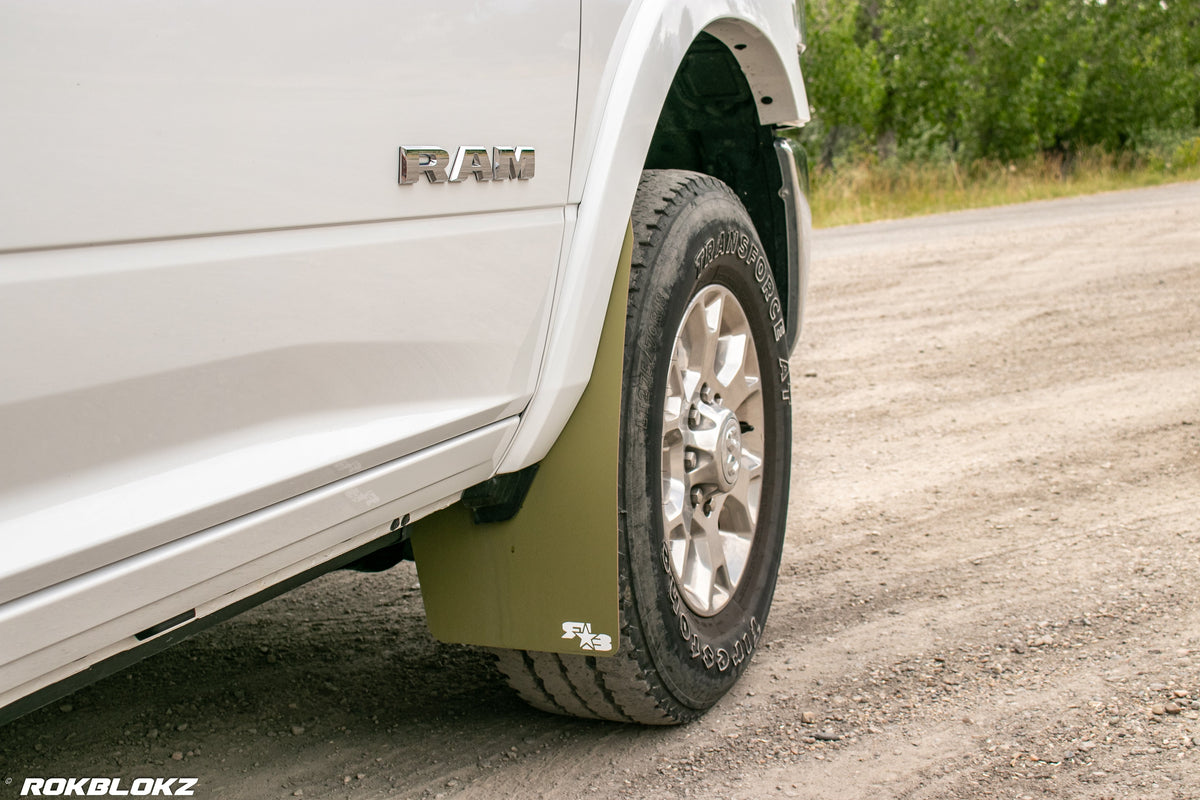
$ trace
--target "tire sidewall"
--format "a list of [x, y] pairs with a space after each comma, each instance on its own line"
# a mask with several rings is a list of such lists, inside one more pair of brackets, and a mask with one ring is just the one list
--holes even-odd
[[[700, 192], [676, 212], [659, 246], [643, 288], [643, 303], [631, 317], [626, 334], [638, 337], [627, 350], [622, 440], [623, 488], [627, 499], [624, 541], [638, 623], [656, 669], [670, 693], [684, 705], [698, 710], [711, 706], [736, 681], [758, 645], [772, 599], [785, 530], [791, 435], [790, 379], [779, 293], [755, 230], [741, 204], [721, 185]], [[735, 594], [721, 611], [710, 617], [698, 616], [684, 602], [672, 573], [663, 530], [661, 472], [662, 406], [676, 334], [686, 308], [702, 288], [715, 284], [727, 288], [742, 306], [754, 335], [763, 394], [765, 456], [762, 498], [749, 560]]]

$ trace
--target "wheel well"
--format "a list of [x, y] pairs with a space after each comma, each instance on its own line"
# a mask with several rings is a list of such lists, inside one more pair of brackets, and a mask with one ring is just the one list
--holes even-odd
[[759, 123], [758, 111], [752, 90], [737, 60], [724, 42], [708, 33], [701, 33], [686, 53], [670, 87], [653, 136], [645, 164], [646, 169], [688, 169], [712, 175], [730, 186], [746, 207], [767, 252], [781, 299], [786, 304], [789, 297], [788, 252], [784, 203], [780, 196], [782, 180], [774, 147], [775, 130]]

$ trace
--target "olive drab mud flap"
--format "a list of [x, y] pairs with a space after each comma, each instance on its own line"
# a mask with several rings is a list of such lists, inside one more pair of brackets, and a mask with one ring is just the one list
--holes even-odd
[[591, 379], [560, 437], [543, 461], [521, 509], [510, 521], [474, 525], [470, 512], [459, 503], [415, 524], [412, 542], [430, 632], [441, 641], [503, 648], [601, 656], [614, 654], [618, 647], [618, 450], [625, 322], [632, 241], [631, 228], [625, 236]]

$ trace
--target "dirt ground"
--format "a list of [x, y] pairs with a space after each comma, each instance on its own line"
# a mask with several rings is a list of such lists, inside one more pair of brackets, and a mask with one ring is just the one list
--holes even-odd
[[654, 729], [570, 720], [528, 710], [510, 694], [481, 651], [437, 644], [426, 633], [415, 574], [410, 563], [378, 575], [335, 573], [1, 729], [0, 798], [15, 797], [25, 776], [195, 776], [198, 797], [246, 800], [265, 798], [1016, 798], [1200, 798], [1200, 183], [1155, 189], [823, 231], [818, 233], [806, 331], [793, 361], [796, 439], [789, 535], [776, 601], [760, 648], [744, 680], [710, 715], [689, 727]]

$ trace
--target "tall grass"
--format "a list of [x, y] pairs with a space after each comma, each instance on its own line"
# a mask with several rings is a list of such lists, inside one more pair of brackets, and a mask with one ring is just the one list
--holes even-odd
[[901, 163], [894, 159], [882, 160], [870, 155], [828, 169], [814, 168], [811, 178], [814, 226], [824, 227], [1069, 196], [1200, 179], [1200, 135], [1142, 155], [1127, 153], [1115, 155], [1094, 149], [1071, 157], [1051, 154], [1017, 163], [977, 161], [965, 166], [953, 160]]

